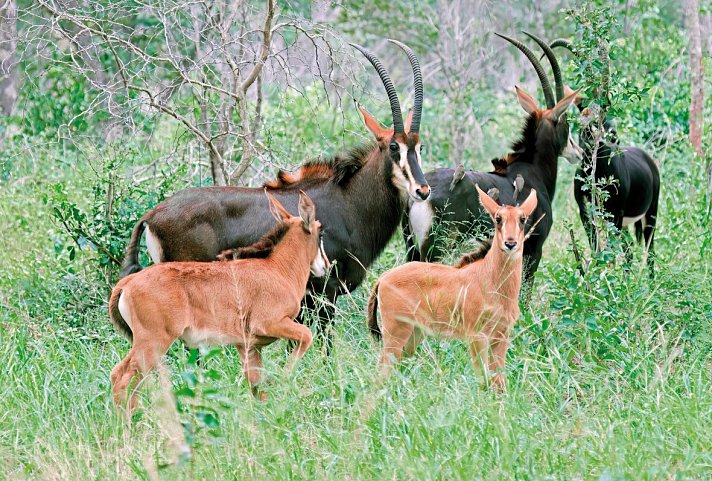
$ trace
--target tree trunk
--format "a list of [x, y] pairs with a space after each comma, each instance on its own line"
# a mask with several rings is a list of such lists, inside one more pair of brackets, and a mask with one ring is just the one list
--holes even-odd
[[702, 144], [703, 118], [703, 110], [704, 88], [703, 79], [704, 73], [702, 61], [702, 48], [700, 32], [699, 0], [685, 0], [685, 20], [688, 33], [688, 51], [690, 66], [691, 100], [689, 111], [690, 141], [698, 157], [703, 157]]
[[18, 95], [16, 69], [16, 59], [15, 55], [17, 44], [17, 32], [16, 27], [17, 15], [16, 0], [0, 0], [0, 113], [7, 115], [13, 115], [15, 104]]

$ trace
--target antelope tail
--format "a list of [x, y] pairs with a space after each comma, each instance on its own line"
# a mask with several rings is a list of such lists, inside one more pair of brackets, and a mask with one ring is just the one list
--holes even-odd
[[381, 339], [382, 335], [381, 331], [378, 325], [377, 310], [378, 312], [378, 291], [380, 280], [380, 278], [374, 286], [371, 292], [367, 308], [367, 317], [368, 325], [370, 332], [375, 339]]
[[138, 221], [133, 230], [131, 238], [126, 250], [126, 255], [122, 263], [122, 266], [120, 274], [120, 278], [122, 278], [139, 271], [143, 268], [139, 263], [139, 254], [141, 237], [146, 227], [146, 222], [142, 219]]
[[131, 329], [122, 316], [118, 306], [120, 297], [123, 289], [116, 287], [113, 289], [109, 302], [109, 316], [112, 323], [129, 341], [133, 342], [133, 334]]

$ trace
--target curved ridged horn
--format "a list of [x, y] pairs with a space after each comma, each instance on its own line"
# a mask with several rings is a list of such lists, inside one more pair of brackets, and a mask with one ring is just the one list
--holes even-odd
[[564, 89], [560, 67], [552, 48], [542, 39], [524, 30], [523, 33], [535, 41], [543, 50], [551, 66], [555, 82], [556, 98], [557, 102], [561, 100], [565, 96]]
[[520, 42], [516, 40], [498, 33], [494, 34], [509, 42], [520, 50], [529, 60], [535, 69], [543, 89], [548, 109], [553, 108], [556, 104], [549, 80], [540, 63], [532, 52], [524, 45]]
[[573, 54], [572, 43], [568, 39], [560, 38], [552, 41], [549, 46], [552, 49], [559, 47], [563, 47], [572, 52]]
[[376, 70], [380, 77], [384, 86], [389, 99], [393, 120], [394, 133], [404, 133], [404, 128], [403, 119], [397, 94], [393, 84], [387, 72], [378, 58], [371, 52], [358, 44], [350, 43], [350, 45], [360, 51], [370, 62]]
[[410, 127], [410, 132], [418, 133], [421, 119], [423, 96], [423, 86], [422, 75], [418, 59], [413, 50], [401, 42], [393, 39], [388, 39], [388, 41], [398, 46], [407, 54], [412, 68], [414, 80], [414, 99], [413, 118]]

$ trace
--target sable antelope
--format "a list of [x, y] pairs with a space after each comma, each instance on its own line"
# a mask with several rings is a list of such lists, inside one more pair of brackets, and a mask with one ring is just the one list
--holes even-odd
[[[653, 242], [656, 223], [660, 185], [660, 176], [655, 160], [640, 148], [619, 146], [617, 135], [610, 121], [605, 119], [603, 125], [604, 135], [594, 135], [597, 128], [592, 121], [584, 125], [579, 134], [579, 141], [583, 149], [583, 161], [574, 178], [574, 195], [579, 208], [580, 217], [586, 231], [592, 250], [597, 248], [591, 213], [591, 191], [589, 183], [593, 173], [593, 181], [598, 183], [607, 179], [612, 180], [601, 189], [607, 192], [602, 207], [603, 211], [611, 215], [612, 223], [619, 231], [634, 223], [637, 241], [643, 241], [648, 251], [648, 264], [650, 275], [654, 274]], [[571, 51], [571, 44], [563, 39], [558, 39], [551, 43], [551, 48], [564, 47]], [[588, 114], [581, 98], [577, 97], [575, 104], [584, 116]], [[593, 163], [594, 149], [597, 154]]]
[[[111, 372], [114, 399], [118, 408], [124, 404], [124, 394], [133, 379], [144, 375], [154, 368], [176, 339], [182, 339], [188, 346], [233, 344], [237, 346], [243, 365], [243, 371], [255, 394], [262, 376], [261, 348], [281, 338], [293, 340], [296, 344], [289, 358], [292, 368], [313, 342], [311, 332], [305, 325], [295, 322], [310, 274], [323, 276], [329, 266], [321, 244], [321, 224], [316, 218], [314, 202], [304, 192], [299, 193], [299, 217], [292, 216], [271, 194], [267, 193], [272, 211], [280, 223], [253, 246], [224, 253], [225, 262], [202, 263], [194, 262], [160, 263], [124, 278], [113, 288], [109, 304], [110, 321], [133, 343], [130, 352]], [[132, 393], [129, 402], [129, 412], [134, 408], [135, 399]]]
[[[384, 128], [363, 107], [358, 109], [365, 125], [374, 136], [375, 144], [364, 145], [334, 157], [332, 161], [307, 163], [295, 174], [280, 172], [277, 181], [265, 185], [288, 209], [295, 209], [299, 190], [307, 192], [320, 207], [319, 218], [329, 228], [324, 237], [325, 252], [334, 263], [333, 274], [323, 279], [310, 279], [309, 290], [314, 293], [324, 294], [328, 302], [318, 302], [310, 295], [305, 297], [306, 306], [317, 309], [319, 320], [319, 332], [323, 332], [330, 322], [337, 297], [358, 287], [365, 277], [367, 269], [384, 248], [395, 232], [409, 199], [418, 204], [429, 197], [430, 190], [421, 168], [420, 138], [419, 133], [423, 100], [422, 77], [418, 60], [412, 50], [400, 42], [389, 40], [407, 53], [413, 70], [415, 94], [412, 114], [404, 125], [401, 109], [393, 83], [379, 59], [363, 47], [353, 44], [369, 61], [377, 71], [389, 98], [393, 122], [393, 128]], [[138, 254], [142, 233], [146, 230], [146, 245], [154, 262], [179, 261], [209, 261], [226, 248], [250, 245], [274, 225], [261, 188], [221, 187], [187, 189], [162, 202], [142, 217], [135, 226], [123, 265], [122, 275], [127, 275], [140, 269]]]
[[[544, 47], [553, 70], [556, 88], [556, 98], [548, 78], [536, 56], [525, 46], [516, 40], [497, 34], [518, 48], [534, 66], [546, 98], [546, 109], [539, 108], [535, 100], [521, 89], [516, 88], [517, 97], [521, 106], [528, 115], [521, 132], [521, 137], [512, 146], [513, 152], [502, 158], [493, 160], [495, 171], [488, 173], [469, 171], [464, 172], [447, 168], [434, 170], [425, 176], [431, 188], [431, 197], [425, 202], [411, 204], [403, 229], [408, 249], [408, 260], [440, 260], [444, 255], [442, 241], [439, 236], [443, 229], [447, 235], [461, 237], [470, 234], [474, 225], [487, 224], [489, 219], [475, 199], [475, 187], [478, 183], [485, 190], [494, 188], [498, 190], [501, 202], [512, 205], [517, 202], [516, 194], [526, 196], [532, 190], [536, 190], [538, 197], [537, 207], [532, 218], [542, 220], [534, 226], [533, 235], [524, 243], [525, 269], [525, 281], [531, 281], [541, 259], [543, 245], [552, 226], [551, 204], [554, 196], [557, 176], [558, 157], [566, 152], [566, 158], [572, 163], [580, 154], [580, 149], [570, 137], [568, 124], [565, 113], [576, 97], [576, 92], [565, 95], [558, 62], [546, 43], [531, 34], [527, 34]], [[515, 183], [520, 175], [525, 181], [522, 187], [515, 189]]]
[[[523, 247], [526, 220], [537, 206], [537, 193], [533, 188], [521, 206], [500, 206], [475, 184], [481, 204], [494, 222], [495, 230], [493, 241], [485, 247], [463, 257], [457, 266], [415, 262], [407, 263], [388, 271], [379, 278], [370, 295], [368, 306], [368, 326], [375, 337], [383, 336], [383, 352], [380, 359], [381, 373], [386, 374], [393, 360], [398, 361], [403, 353], [411, 355], [424, 335], [431, 332], [468, 342], [474, 363], [481, 366], [485, 379], [489, 377], [490, 369], [497, 372], [492, 377], [493, 385], [502, 390], [505, 386], [503, 371], [511, 331], [520, 314], [518, 298], [522, 279]], [[378, 327], [377, 314], [380, 305], [382, 328]]]

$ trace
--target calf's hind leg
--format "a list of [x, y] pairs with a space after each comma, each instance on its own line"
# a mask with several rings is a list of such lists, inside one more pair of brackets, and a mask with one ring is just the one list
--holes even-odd
[[[415, 335], [415, 326], [410, 322], [403, 322], [395, 319], [381, 310], [382, 321], [383, 351], [379, 363], [379, 371], [382, 378], [388, 375], [392, 363], [400, 361], [405, 346]], [[411, 341], [415, 344], [418, 339], [414, 339]]]
[[135, 408], [135, 392], [143, 377], [146, 374], [156, 367], [160, 361], [161, 357], [166, 353], [172, 341], [163, 340], [157, 344], [156, 342], [147, 342], [134, 334], [134, 344], [126, 357], [112, 370], [111, 375], [112, 388], [115, 405], [119, 410], [126, 402], [126, 392], [133, 379], [135, 382], [134, 387], [129, 395], [128, 404], [128, 413], [130, 414]]

